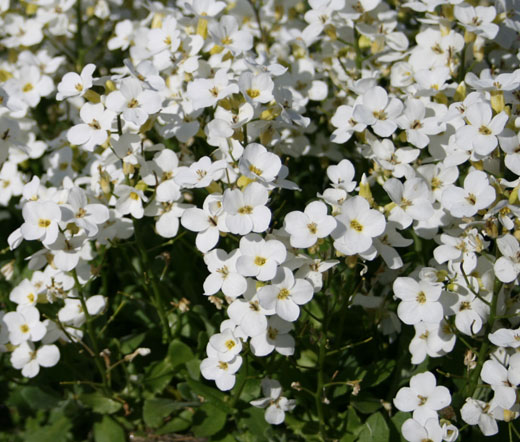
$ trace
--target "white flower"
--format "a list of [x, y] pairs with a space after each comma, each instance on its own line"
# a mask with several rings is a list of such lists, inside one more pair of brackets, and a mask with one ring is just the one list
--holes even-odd
[[86, 103], [81, 107], [80, 113], [80, 117], [83, 122], [70, 128], [67, 133], [67, 139], [71, 144], [81, 146], [86, 150], [92, 152], [95, 146], [103, 144], [107, 140], [115, 115], [111, 110], [105, 110], [103, 104], [99, 103], [96, 104]]
[[417, 85], [418, 93], [422, 96], [428, 96], [435, 95], [440, 91], [446, 89], [448, 85], [445, 83], [451, 78], [450, 69], [444, 65], [430, 69], [422, 69], [417, 71], [414, 76]]
[[335, 218], [338, 222], [337, 228], [331, 234], [334, 239], [334, 248], [347, 256], [368, 251], [372, 245], [372, 238], [378, 236], [384, 232], [386, 223], [384, 215], [377, 211], [370, 208], [368, 201], [364, 198], [360, 196], [355, 196], [342, 204], [341, 209], [341, 213]]
[[332, 165], [327, 168], [327, 175], [333, 186], [336, 188], [344, 189], [346, 192], [350, 192], [354, 190], [356, 186], [356, 181], [354, 181], [355, 171], [353, 164], [347, 159], [343, 159], [341, 162], [336, 165]]
[[85, 230], [86, 234], [90, 237], [95, 236], [98, 232], [98, 225], [102, 224], [108, 220], [109, 216], [109, 208], [102, 204], [88, 204], [87, 196], [84, 190], [78, 187], [74, 187], [70, 191], [67, 205], [63, 206], [63, 221], [67, 223], [73, 222], [79, 227]]
[[143, 217], [144, 213], [143, 202], [148, 201], [142, 190], [139, 190], [133, 187], [123, 184], [118, 184], [114, 190], [114, 194], [119, 197], [116, 204], [116, 211], [122, 215], [131, 214], [135, 218], [139, 219]]
[[240, 254], [236, 265], [238, 272], [244, 276], [253, 276], [262, 281], [268, 281], [275, 277], [278, 265], [285, 261], [287, 253], [285, 246], [279, 240], [270, 240], [266, 241], [256, 234], [250, 234], [241, 238], [240, 243]]
[[209, 33], [217, 46], [220, 47], [227, 48], [235, 55], [237, 55], [250, 50], [253, 46], [253, 37], [250, 32], [243, 30], [239, 30], [238, 20], [233, 15], [226, 15], [221, 17], [219, 22], [213, 22], [209, 23], [208, 28]]
[[413, 412], [413, 419], [423, 425], [431, 418], [437, 419], [437, 411], [443, 409], [451, 403], [451, 396], [449, 390], [443, 386], [437, 386], [435, 376], [429, 371], [410, 377], [410, 387], [404, 387], [399, 390], [393, 401], [395, 406], [401, 411]]
[[229, 255], [222, 249], [215, 249], [210, 252], [205, 254], [204, 259], [209, 271], [211, 272], [205, 280], [203, 286], [205, 295], [209, 296], [214, 294], [221, 290], [227, 297], [235, 298], [243, 294], [247, 288], [247, 283], [245, 278], [236, 271], [236, 263], [240, 253], [238, 249], [233, 250]]
[[495, 276], [501, 281], [508, 283], [514, 281], [520, 272], [520, 246], [514, 236], [510, 234], [505, 235], [496, 239], [496, 242], [499, 249], [502, 254], [502, 256], [498, 258], [494, 265]]
[[491, 106], [483, 102], [477, 102], [468, 107], [465, 113], [466, 118], [469, 124], [459, 128], [456, 133], [456, 139], [458, 144], [464, 147], [469, 144], [478, 155], [488, 155], [497, 147], [498, 143], [497, 136], [501, 134], [509, 118], [507, 114], [503, 111], [493, 117]]
[[[218, 359], [224, 362], [228, 362], [235, 358], [239, 354], [242, 349], [242, 344], [241, 340], [236, 337], [233, 333], [231, 329], [227, 328], [220, 333], [214, 335], [210, 337], [208, 344], [214, 350], [218, 353]], [[210, 349], [208, 353], [212, 353]]]
[[396, 222], [401, 229], [407, 228], [411, 224], [413, 220], [426, 220], [432, 217], [433, 213], [432, 203], [429, 201], [430, 193], [426, 183], [420, 178], [413, 178], [406, 180], [404, 184], [400, 181], [394, 178], [390, 178], [383, 186], [395, 205], [391, 209], [388, 220]]
[[3, 320], [7, 326], [9, 333], [9, 340], [14, 345], [18, 345], [28, 340], [35, 342], [42, 339], [46, 332], [46, 326], [39, 320], [40, 314], [37, 308], [31, 305], [19, 305], [16, 312], [9, 312], [4, 315]]
[[[60, 321], [68, 325], [71, 325], [75, 327], [80, 327], [85, 322], [86, 318], [85, 312], [84, 312], [81, 301], [78, 299], [65, 298], [65, 306], [60, 309], [58, 313], [58, 317]], [[96, 316], [102, 311], [103, 311], [106, 305], [106, 299], [101, 295], [94, 295], [87, 299], [85, 303], [87, 307], [87, 310], [90, 316]]]
[[289, 400], [281, 395], [282, 391], [281, 385], [278, 381], [267, 378], [264, 378], [261, 383], [262, 388], [262, 392], [265, 397], [263, 398], [251, 401], [250, 404], [258, 408], [266, 408], [265, 415], [265, 420], [269, 423], [275, 425], [281, 424], [284, 420], [286, 411], [292, 411], [296, 405], [295, 400]]
[[111, 92], [106, 99], [106, 108], [116, 113], [122, 113], [123, 118], [127, 121], [139, 127], [145, 123], [149, 115], [153, 114], [159, 111], [161, 107], [161, 97], [158, 92], [151, 90], [143, 90], [140, 81], [134, 78], [127, 78], [122, 81], [118, 91]]
[[438, 119], [434, 117], [425, 117], [426, 113], [426, 109], [424, 104], [421, 100], [410, 98], [408, 98], [406, 102], [406, 106], [403, 113], [396, 121], [400, 128], [406, 130], [407, 141], [413, 145], [421, 149], [427, 146], [430, 140], [428, 135], [435, 135], [442, 131], [442, 127], [438, 124]]
[[354, 107], [346, 105], [340, 105], [329, 122], [337, 129], [331, 134], [331, 141], [338, 144], [346, 143], [352, 136], [353, 132], [361, 132], [366, 128], [366, 124], [360, 123], [353, 118], [353, 113]]
[[443, 316], [443, 308], [439, 300], [443, 288], [437, 284], [435, 285], [425, 280], [417, 281], [410, 277], [398, 277], [393, 284], [394, 295], [398, 298], [402, 300], [398, 307], [397, 313], [399, 317], [405, 324], [412, 325], [416, 324], [421, 321], [436, 323], [440, 322]]
[[374, 133], [382, 137], [388, 137], [396, 130], [397, 126], [395, 121], [402, 111], [403, 105], [401, 101], [396, 98], [389, 98], [387, 92], [381, 86], [377, 86], [366, 91], [355, 106], [353, 112], [353, 119], [368, 126], [372, 126]]
[[255, 75], [250, 72], [243, 72], [239, 78], [238, 85], [246, 100], [253, 103], [269, 103], [273, 98], [272, 92], [274, 87], [273, 81], [268, 73], [262, 73]]
[[87, 64], [82, 70], [80, 74], [74, 72], [70, 72], [64, 75], [57, 87], [58, 91], [55, 98], [59, 101], [69, 98], [79, 96], [83, 96], [88, 89], [92, 87], [92, 75], [96, 68], [95, 64]]
[[322, 201], [315, 201], [308, 204], [303, 212], [295, 211], [289, 213], [285, 216], [284, 223], [284, 228], [290, 235], [290, 242], [292, 247], [299, 248], [308, 248], [315, 244], [318, 239], [327, 237], [336, 227], [337, 223], [335, 218], [327, 214], [327, 207]]
[[290, 322], [294, 322], [299, 317], [300, 311], [299, 305], [305, 304], [311, 300], [313, 295], [313, 287], [306, 279], [295, 279], [292, 271], [285, 267], [280, 267], [272, 281], [272, 284], [261, 287], [258, 291], [258, 297], [261, 306], [268, 310], [274, 310], [279, 317]]
[[215, 74], [214, 78], [210, 79], [196, 79], [188, 84], [187, 89], [187, 98], [192, 102], [194, 111], [202, 108], [214, 106], [218, 101], [223, 99], [232, 94], [238, 93], [239, 90], [237, 85], [229, 81], [231, 77], [226, 69], [219, 69]]
[[464, 422], [470, 425], [478, 425], [480, 429], [485, 436], [491, 436], [498, 433], [498, 426], [495, 418], [493, 414], [495, 408], [492, 404], [471, 398], [467, 398], [465, 403], [461, 409], [461, 416]]
[[494, 359], [491, 359], [484, 362], [480, 376], [483, 381], [491, 386], [495, 394], [493, 400], [494, 403], [505, 409], [511, 408], [516, 403], [516, 389], [517, 385], [520, 380], [519, 375], [514, 373], [519, 369], [513, 365], [508, 371], [501, 363]]
[[455, 312], [456, 316], [455, 320], [455, 324], [458, 330], [467, 335], [472, 336], [476, 334], [481, 330], [483, 323], [489, 314], [489, 306], [470, 292], [468, 291], [466, 295], [457, 294], [457, 302], [449, 308]]
[[395, 178], [400, 178], [404, 176], [413, 176], [413, 170], [410, 164], [420, 155], [420, 150], [409, 147], [402, 147], [396, 149], [394, 143], [389, 139], [385, 139], [381, 140], [377, 140], [370, 144], [374, 155], [374, 160], [384, 169], [391, 171]]
[[268, 318], [268, 326], [264, 333], [261, 333], [252, 337], [250, 341], [251, 350], [255, 356], [265, 356], [269, 354], [274, 350], [285, 356], [290, 356], [294, 354], [295, 348], [295, 340], [289, 333], [293, 328], [293, 324], [280, 318], [279, 316], [274, 315]]
[[254, 337], [255, 336], [263, 333], [267, 330], [268, 324], [266, 316], [274, 314], [274, 310], [267, 310], [261, 306], [257, 294], [255, 293], [256, 289], [255, 284], [252, 280], [249, 284], [247, 291], [244, 293], [243, 298], [237, 298], [230, 304], [227, 310], [228, 315], [242, 330], [246, 336]]
[[209, 380], [214, 380], [218, 388], [222, 391], [227, 391], [232, 389], [235, 383], [236, 379], [235, 373], [238, 371], [242, 363], [242, 359], [241, 356], [236, 356], [232, 359], [228, 361], [224, 361], [219, 358], [219, 353], [210, 347], [208, 349], [208, 357], [201, 362], [200, 369], [202, 376]]
[[196, 246], [201, 252], [206, 253], [215, 247], [218, 242], [220, 231], [224, 232], [228, 231], [225, 221], [225, 215], [221, 203], [221, 196], [216, 194], [211, 194], [206, 197], [203, 205], [203, 209], [195, 208], [189, 208], [182, 214], [181, 223], [186, 229], [197, 232], [196, 242]]
[[226, 2], [211, 0], [193, 0], [190, 6], [188, 2], [187, 6], [191, 9], [193, 13], [200, 17], [213, 17], [220, 13], [226, 6]]
[[9, 299], [17, 304], [22, 305], [36, 305], [38, 298], [38, 291], [28, 279], [24, 279], [10, 292]]
[[323, 284], [323, 273], [330, 269], [340, 262], [337, 260], [329, 260], [313, 259], [305, 262], [298, 270], [295, 275], [297, 277], [302, 277], [308, 280], [313, 286], [315, 293], [321, 291]]
[[231, 233], [245, 235], [253, 231], [258, 233], [263, 232], [267, 229], [271, 220], [271, 212], [266, 205], [268, 198], [268, 192], [264, 185], [256, 182], [251, 183], [242, 191], [238, 189], [227, 189], [224, 193], [222, 205], [226, 216], [225, 221], [227, 227]]
[[269, 183], [275, 180], [282, 166], [281, 161], [279, 156], [273, 153], [267, 151], [265, 147], [258, 143], [252, 143], [247, 145], [239, 161], [239, 171], [245, 176], [252, 179], [257, 179], [265, 183]]
[[417, 365], [423, 362], [427, 355], [431, 357], [440, 357], [452, 351], [456, 342], [456, 336], [452, 333], [448, 324], [444, 319], [439, 323], [431, 323], [421, 322], [414, 324], [415, 332], [415, 336], [410, 342], [408, 349], [412, 356], [411, 363]]
[[35, 352], [33, 343], [28, 342], [24, 342], [13, 351], [11, 355], [11, 363], [15, 369], [22, 369], [22, 376], [29, 378], [33, 378], [39, 373], [40, 367], [51, 367], [57, 364], [60, 358], [59, 348], [55, 345], [46, 345], [40, 346]]
[[499, 30], [499, 26], [493, 22], [496, 16], [496, 10], [494, 6], [480, 6], [474, 7], [465, 3], [462, 5], [456, 5], [454, 9], [454, 14], [456, 19], [463, 24], [468, 31], [475, 33], [489, 39], [494, 39]]
[[520, 328], [514, 330], [505, 328], [501, 328], [492, 333], [488, 335], [489, 340], [495, 345], [502, 347], [509, 347], [516, 348], [520, 347]]
[[25, 221], [20, 228], [23, 238], [27, 240], [41, 240], [44, 245], [49, 245], [56, 241], [58, 236], [59, 228], [58, 224], [61, 220], [61, 212], [58, 205], [50, 201], [29, 201], [23, 206], [22, 213]]
[[474, 216], [478, 211], [486, 208], [492, 204], [495, 199], [496, 194], [495, 190], [489, 183], [488, 177], [486, 173], [478, 170], [474, 170], [467, 175], [464, 181], [464, 188], [453, 186], [448, 186], [444, 191], [442, 195], [442, 205], [449, 211], [451, 215], [458, 218]]
[[403, 424], [401, 428], [402, 435], [408, 442], [421, 442], [425, 441], [436, 442], [441, 442], [443, 439], [443, 432], [437, 418], [431, 418], [422, 423], [421, 423], [415, 419], [407, 419]]
[[187, 188], [201, 188], [209, 186], [212, 181], [220, 179], [222, 175], [223, 171], [226, 167], [226, 162], [222, 160], [215, 161], [213, 162], [208, 156], [204, 156], [197, 161], [192, 163], [189, 167], [179, 167], [174, 177], [174, 180], [179, 186]]

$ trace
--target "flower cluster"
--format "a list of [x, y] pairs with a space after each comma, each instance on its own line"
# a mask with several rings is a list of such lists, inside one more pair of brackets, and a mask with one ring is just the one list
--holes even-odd
[[[129, 14], [121, 1], [91, 1], [85, 11], [66, 0], [28, 2], [26, 9], [0, 1], [0, 43], [14, 54], [0, 61], [0, 206], [20, 209], [23, 220], [7, 239], [12, 251], [31, 240], [38, 247], [27, 259], [28, 275], [19, 281], [9, 295], [10, 307], [0, 313], [0, 350], [9, 351], [11, 364], [27, 378], [59, 362], [61, 345], [81, 342], [85, 324], [105, 312], [111, 300], [107, 293], [86, 297], [82, 289], [101, 276], [95, 265], [108, 249], [133, 239], [140, 244], [139, 227], [149, 219], [157, 236], [173, 241], [189, 230], [206, 266], [201, 292], [228, 316], [208, 340], [200, 374], [225, 392], [232, 389], [247, 356], [257, 359], [276, 353], [288, 358], [297, 353], [296, 323], [314, 298], [335, 296], [329, 282], [355, 268], [364, 283], [348, 289], [351, 296], [338, 308], [378, 311], [380, 333], [391, 342], [407, 326], [416, 333], [407, 345], [412, 366], [453, 353], [457, 343], [467, 347], [464, 398], [459, 417], [468, 425], [478, 425], [485, 436], [498, 433], [497, 420], [510, 422], [520, 415], [517, 393], [520, 377], [517, 283], [520, 270], [520, 99], [519, 4], [510, 0], [486, 6], [460, 0], [412, 1], [398, 5], [380, 0], [319, 0], [279, 2], [184, 1], [174, 5], [136, 1], [141, 12]], [[458, 436], [457, 419], [438, 416], [451, 402], [451, 393], [428, 371], [414, 375], [395, 395], [395, 408], [412, 413], [401, 428], [405, 440], [454, 441]], [[283, 396], [278, 380], [262, 379], [263, 398], [250, 403], [264, 409], [267, 422], [278, 425], [297, 404]], [[90, 51], [107, 39], [97, 58], [79, 45], [75, 54], [65, 43], [74, 36], [86, 45], [86, 37], [78, 25], [83, 19], [103, 22]], [[320, 190], [309, 197], [301, 173], [308, 158], [319, 158], [309, 169]], [[421, 262], [409, 259], [409, 251], [429, 243], [432, 252]], [[158, 307], [163, 328], [172, 326]]]

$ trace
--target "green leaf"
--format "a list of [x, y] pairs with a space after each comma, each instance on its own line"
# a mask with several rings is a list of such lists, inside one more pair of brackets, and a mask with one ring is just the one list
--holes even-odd
[[191, 389], [192, 393], [194, 393], [203, 397], [209, 402], [210, 402], [217, 406], [224, 411], [229, 414], [233, 413], [235, 410], [228, 405], [225, 400], [226, 400], [227, 396], [219, 390], [208, 386], [200, 382], [194, 380], [188, 379], [187, 383]]
[[160, 435], [172, 433], [181, 432], [187, 430], [191, 426], [192, 422], [193, 414], [194, 414], [192, 410], [183, 410], [180, 414], [169, 421], [163, 426], [158, 430], [157, 430], [155, 434]]
[[79, 399], [87, 408], [92, 408], [94, 412], [102, 414], [111, 414], [116, 412], [121, 409], [122, 405], [121, 403], [109, 398], [104, 396], [97, 392], [93, 393], [87, 393], [80, 395]]
[[170, 415], [174, 410], [185, 407], [199, 405], [198, 403], [188, 402], [182, 402], [161, 398], [153, 398], [145, 400], [143, 408], [143, 418], [146, 425], [153, 428], [159, 427], [163, 422], [164, 418]]
[[104, 416], [102, 421], [94, 424], [94, 438], [95, 442], [126, 442], [125, 432], [121, 426], [114, 420], [108, 416]]
[[144, 332], [136, 335], [126, 336], [121, 339], [121, 345], [120, 349], [122, 354], [129, 354], [136, 350], [143, 341], [147, 333]]
[[227, 420], [227, 413], [217, 406], [210, 403], [205, 403], [195, 412], [193, 429], [194, 433], [198, 437], [208, 437], [214, 435], [224, 428]]
[[50, 394], [44, 391], [40, 388], [35, 386], [27, 386], [22, 388], [20, 392], [23, 398], [31, 408], [36, 409], [43, 409], [48, 410], [53, 408], [57, 406], [60, 401], [57, 397]]
[[64, 442], [68, 440], [68, 434], [71, 428], [72, 428], [72, 424], [67, 417], [63, 416], [50, 425], [45, 426], [33, 431], [31, 431], [27, 434], [25, 436], [24, 440], [27, 442]]
[[174, 368], [169, 359], [165, 359], [165, 360], [153, 363], [149, 366], [147, 370], [147, 374], [144, 380], [145, 387], [154, 393], [160, 393], [169, 384], [175, 373]]
[[363, 379], [363, 385], [366, 387], [373, 387], [378, 385], [388, 378], [392, 373], [394, 369], [396, 364], [395, 360], [382, 359], [384, 360], [379, 360], [372, 364], [370, 369], [367, 374]]
[[174, 340], [169, 345], [167, 357], [174, 368], [189, 361], [195, 357], [190, 347], [185, 344], [179, 340]]
[[390, 430], [386, 421], [383, 415], [379, 412], [370, 416], [365, 423], [364, 427], [359, 436], [358, 442], [374, 442], [372, 441], [385, 442], [390, 441]]
[[351, 433], [357, 436], [362, 429], [363, 428], [363, 424], [361, 420], [355, 410], [352, 406], [349, 406], [347, 417], [347, 425], [346, 423], [347, 432]]
[[391, 430], [394, 435], [393, 441], [394, 440], [398, 440], [405, 441], [401, 434], [401, 428], [403, 424], [407, 419], [411, 417], [411, 414], [407, 412], [402, 412], [400, 411], [391, 417], [391, 421], [393, 425], [395, 428], [391, 428]]
[[351, 403], [356, 409], [362, 413], [367, 414], [371, 414], [378, 410], [382, 406], [380, 400], [369, 394], [365, 393], [361, 393], [357, 396], [352, 398]]
[[253, 435], [255, 440], [259, 442], [266, 441], [270, 440], [265, 436], [266, 430], [270, 430], [270, 425], [265, 420], [264, 414], [266, 410], [258, 408], [252, 407], [246, 411], [246, 416], [248, 417], [243, 418], [239, 421], [239, 425], [243, 432], [247, 431]]
[[188, 373], [191, 379], [198, 380], [200, 379], [200, 362], [202, 362], [198, 359], [194, 358], [185, 363]]
[[297, 362], [300, 365], [306, 367], [315, 367], [317, 363], [318, 359], [318, 358], [317, 354], [313, 351], [309, 349], [307, 350], [303, 350], [300, 357]]

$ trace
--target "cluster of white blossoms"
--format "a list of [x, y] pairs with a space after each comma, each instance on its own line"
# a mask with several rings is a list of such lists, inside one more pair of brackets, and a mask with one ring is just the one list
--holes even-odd
[[[0, 42], [10, 53], [0, 60], [0, 205], [20, 208], [24, 222], [8, 237], [11, 250], [25, 241], [36, 241], [41, 249], [27, 258], [31, 274], [10, 293], [13, 310], [0, 312], [0, 350], [11, 352], [11, 364], [29, 378], [60, 361], [59, 346], [81, 338], [84, 321], [103, 313], [110, 300], [100, 295], [85, 298], [80, 288], [99, 276], [91, 262], [114, 243], [131, 238], [143, 217], [153, 218], [157, 236], [174, 239], [182, 229], [197, 232], [194, 246], [203, 254], [208, 272], [202, 289], [217, 307], [225, 305], [228, 317], [208, 342], [200, 373], [224, 391], [232, 389], [246, 349], [254, 356], [293, 355], [298, 344], [291, 333], [304, 307], [316, 296], [324, 296], [324, 273], [331, 279], [340, 261], [381, 262], [380, 271], [363, 275], [374, 290], [355, 294], [354, 305], [383, 311], [382, 333], [391, 337], [401, 331], [401, 322], [416, 329], [409, 346], [412, 365], [451, 353], [458, 338], [472, 337], [486, 350], [468, 347], [467, 362], [470, 384], [460, 415], [465, 424], [478, 425], [486, 436], [498, 433], [497, 420], [513, 421], [520, 413], [516, 390], [520, 382], [518, 292], [514, 290], [520, 271], [520, 99], [519, 2], [502, 0], [486, 5], [460, 0], [422, 0], [399, 4], [377, 0], [330, 0], [245, 2], [189, 0], [166, 6], [159, 2], [135, 1], [133, 16], [119, 0], [83, 0], [80, 11], [69, 0], [36, 0], [19, 4], [0, 0]], [[414, 376], [393, 400], [397, 409], [414, 413], [401, 429], [406, 440], [454, 441], [458, 428], [437, 413], [451, 403], [451, 393], [429, 371]], [[320, 157], [326, 164], [326, 188], [297, 211], [283, 212], [278, 194], [297, 194], [307, 183], [291, 181], [291, 161], [307, 156]], [[283, 397], [279, 382], [265, 378], [262, 384], [265, 398], [251, 403], [266, 409], [266, 421], [279, 425], [296, 403]], [[424, 239], [438, 243], [429, 262], [407, 262], [399, 252]], [[85, 21], [95, 16], [106, 25], [91, 43], [78, 27], [78, 11]], [[39, 307], [48, 303], [59, 303], [58, 318], [43, 320]], [[124, 60], [109, 70], [102, 58], [123, 53]], [[94, 56], [107, 28], [112, 30], [97, 62]], [[221, 237], [235, 238], [235, 248], [221, 248]], [[84, 43], [75, 53], [66, 43], [74, 37]], [[56, 121], [40, 121], [52, 104]], [[44, 166], [36, 176], [27, 165], [33, 161]], [[329, 244], [330, 253], [324, 258], [316, 250]]]

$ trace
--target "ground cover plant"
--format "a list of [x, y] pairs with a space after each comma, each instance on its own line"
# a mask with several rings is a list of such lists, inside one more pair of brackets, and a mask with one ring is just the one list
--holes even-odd
[[517, 284], [520, 267], [520, 68], [520, 5], [519, 1], [267, 0], [210, 1], [76, 0], [0, 0], [0, 441], [92, 441], [99, 442], [201, 440], [228, 441], [520, 441], [518, 386], [520, 382], [520, 302]]

